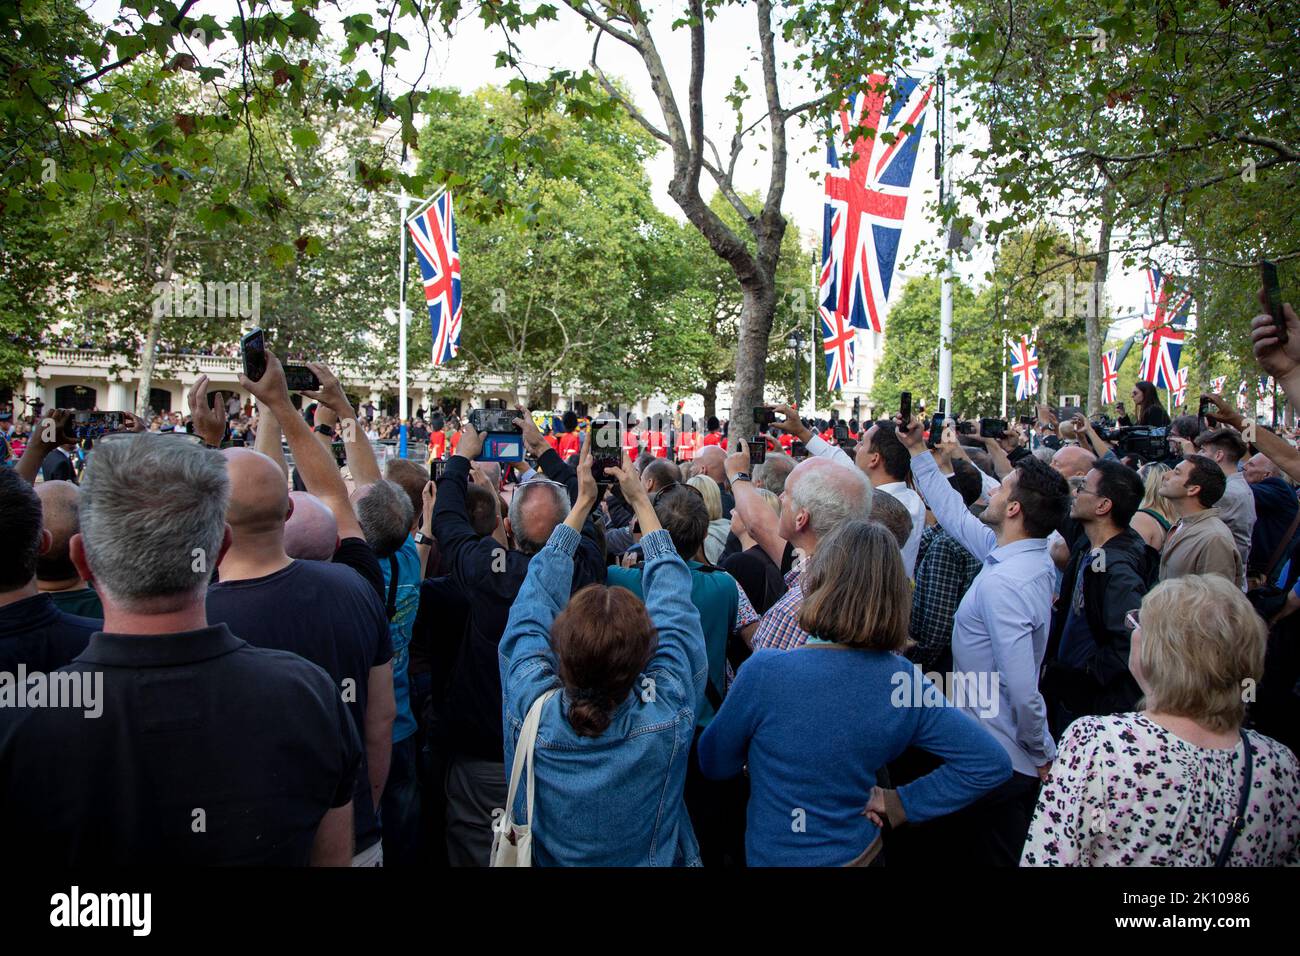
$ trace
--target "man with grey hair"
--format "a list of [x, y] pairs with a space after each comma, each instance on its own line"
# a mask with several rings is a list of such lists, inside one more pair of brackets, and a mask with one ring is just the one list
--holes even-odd
[[[726, 457], [726, 470], [735, 491], [736, 507], [755, 541], [779, 567], [789, 558], [789, 549], [799, 549], [806, 559], [814, 554], [819, 541], [848, 519], [870, 519], [873, 503], [873, 487], [864, 473], [855, 468], [844, 468], [824, 458], [809, 458], [792, 468], [780, 498], [782, 507], [779, 519], [755, 491], [748, 469], [749, 455], [746, 443], [737, 437], [738, 451]], [[804, 645], [809, 635], [797, 625], [803, 597], [799, 582], [803, 567], [801, 562], [785, 576], [787, 592], [764, 614], [752, 639], [753, 648], [788, 649]]]
[[93, 711], [66, 707], [0, 708], [0, 840], [8, 851], [62, 865], [348, 865], [352, 854], [352, 795], [362, 753], [357, 732], [334, 683], [323, 670], [293, 653], [252, 647], [221, 624], [209, 625], [205, 601], [210, 576], [230, 546], [232, 535], [225, 518], [231, 488], [223, 456], [178, 436], [146, 434], [100, 440], [85, 474], [80, 508], [81, 530], [70, 542], [70, 555], [81, 576], [96, 587], [104, 606], [104, 625], [74, 662], [56, 673], [93, 686]]
[[797, 464], [793, 458], [784, 454], [769, 453], [765, 457], [765, 461], [754, 468], [753, 480], [758, 487], [763, 488], [778, 496], [782, 494], [788, 477]]
[[[577, 492], [576, 474], [530, 425], [531, 414], [521, 408], [519, 420], [526, 443], [535, 448], [540, 468], [549, 478], [534, 478], [518, 486], [511, 499], [507, 524], [517, 548], [508, 550], [492, 537], [475, 532], [466, 508], [466, 490], [471, 464], [482, 451], [484, 436], [467, 424], [438, 484], [433, 514], [433, 530], [446, 572], [469, 606], [468, 621], [449, 681], [445, 705], [448, 747], [446, 840], [448, 859], [452, 866], [488, 866], [492, 840], [493, 811], [506, 805], [506, 784], [498, 646], [506, 629], [510, 609], [524, 582], [531, 558], [545, 546], [553, 529], [565, 519]], [[575, 558], [572, 591], [605, 580], [605, 562], [591, 520], [587, 519]], [[590, 444], [584, 442], [582, 454], [589, 455]], [[569, 487], [550, 478], [564, 478]], [[555, 596], [563, 604], [568, 594]]]

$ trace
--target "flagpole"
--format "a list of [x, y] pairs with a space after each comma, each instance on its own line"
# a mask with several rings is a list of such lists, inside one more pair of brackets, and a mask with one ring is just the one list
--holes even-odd
[[407, 265], [407, 213], [413, 200], [405, 191], [404, 185], [398, 197], [400, 242], [399, 287], [399, 434], [398, 454], [400, 458], [406, 458], [408, 439], [408, 381], [407, 348], [408, 312], [406, 301]]
[[[818, 313], [818, 306], [811, 311], [810, 318], [809, 350], [810, 370], [809, 376], [810, 390], [808, 408], [808, 416], [815, 418], [816, 392], [816, 367], [815, 363], [816, 347], [815, 338]], [[811, 265], [812, 281], [814, 300], [817, 298], [819, 282], [819, 262], [814, 254]], [[796, 363], [801, 360], [796, 354]]]
[[[950, 218], [945, 213], [944, 221], [947, 226], [945, 240], [945, 263], [941, 280], [941, 302], [938, 397], [946, 406], [951, 407], [952, 355], [952, 319], [953, 297], [952, 290], [953, 256]], [[947, 154], [946, 91], [944, 74], [941, 69], [936, 76], [939, 93], [938, 118], [940, 145], [939, 196], [940, 207], [942, 212], [949, 183], [949, 166]]]
[[1001, 379], [1001, 410], [1000, 417], [1006, 420], [1007, 412], [1007, 368], [1009, 360], [1008, 349], [1008, 339], [1005, 330], [1002, 331], [1002, 350], [1001, 354], [1002, 358], [1001, 364], [1002, 368]]

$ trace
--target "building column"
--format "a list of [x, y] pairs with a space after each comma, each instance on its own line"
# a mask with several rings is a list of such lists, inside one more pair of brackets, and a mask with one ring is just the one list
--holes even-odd
[[122, 381], [115, 379], [109, 379], [107, 401], [105, 406], [106, 410], [117, 410], [134, 411], [130, 404], [130, 396], [126, 386]]

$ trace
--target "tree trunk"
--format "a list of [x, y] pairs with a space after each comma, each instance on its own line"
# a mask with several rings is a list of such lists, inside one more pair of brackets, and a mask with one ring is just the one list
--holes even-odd
[[702, 393], [704, 401], [704, 418], [707, 419], [717, 414], [716, 408], [718, 379], [714, 378], [706, 378], [702, 389]]
[[1101, 220], [1096, 257], [1094, 259], [1093, 288], [1094, 294], [1090, 299], [1094, 306], [1086, 317], [1086, 328], [1089, 371], [1086, 407], [1089, 416], [1094, 416], [1101, 411], [1102, 355], [1104, 348], [1104, 333], [1101, 314], [1104, 310], [1109, 321], [1109, 309], [1103, 309], [1104, 297], [1109, 268], [1109, 248], [1113, 224], [1114, 188], [1108, 181], [1103, 187]]
[[730, 416], [733, 420], [746, 409], [764, 404], [765, 371], [769, 340], [775, 309], [775, 289], [772, 283], [761, 287], [743, 289], [743, 301], [736, 355], [735, 379]]
[[[151, 388], [156, 359], [156, 350], [162, 322], [161, 310], [154, 308], [151, 302], [151, 310], [148, 330], [141, 357], [139, 378], [135, 409], [135, 415], [148, 423], [149, 417]], [[179, 216], [172, 223], [168, 233], [161, 269], [156, 281], [169, 284], [173, 276], [176, 253], [176, 235]], [[173, 313], [178, 304], [173, 300], [172, 304]], [[146, 243], [149, 235], [146, 231]]]

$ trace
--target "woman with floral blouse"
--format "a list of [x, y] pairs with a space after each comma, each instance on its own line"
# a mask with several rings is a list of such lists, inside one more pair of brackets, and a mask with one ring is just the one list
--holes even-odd
[[[1145, 696], [1142, 712], [1080, 718], [1069, 726], [1039, 800], [1020, 864], [1025, 865], [1269, 866], [1300, 863], [1300, 768], [1293, 753], [1277, 741], [1242, 727], [1249, 692], [1262, 673], [1267, 629], [1241, 591], [1219, 575], [1191, 575], [1158, 584], [1128, 618], [1133, 631], [1129, 667]], [[1244, 811], [1234, 827], [1245, 794]], [[1223, 855], [1232, 829], [1237, 831]]]

